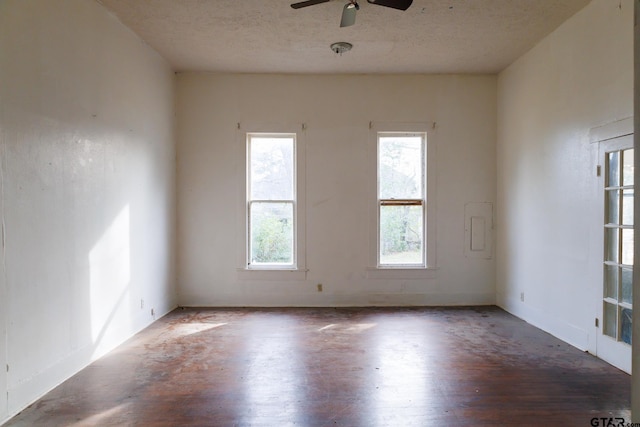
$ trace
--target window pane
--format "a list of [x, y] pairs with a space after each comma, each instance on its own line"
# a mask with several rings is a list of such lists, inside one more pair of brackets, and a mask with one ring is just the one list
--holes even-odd
[[424, 262], [423, 250], [424, 246], [423, 241], [423, 206], [380, 206], [380, 264], [406, 264], [422, 265]]
[[620, 182], [619, 157], [619, 152], [612, 152], [607, 154], [607, 186], [619, 186]]
[[628, 149], [623, 151], [623, 185], [634, 185], [634, 149]]
[[603, 331], [605, 335], [615, 338], [617, 338], [617, 306], [604, 302], [604, 324]]
[[610, 190], [606, 191], [607, 203], [607, 208], [606, 223], [611, 224], [619, 224], [619, 198], [620, 190]]
[[618, 228], [605, 228], [606, 236], [605, 234], [606, 244], [606, 255], [607, 253], [606, 260], [618, 263], [618, 254], [619, 250], [618, 245]]
[[620, 316], [621, 330], [620, 340], [628, 344], [632, 344], [632, 310], [625, 308], [621, 308]]
[[621, 301], [627, 303], [632, 304], [632, 296], [633, 282], [632, 284], [633, 276], [632, 269], [626, 268], [622, 268], [621, 271]]
[[422, 136], [380, 136], [379, 140], [378, 165], [379, 195], [380, 199], [422, 199], [424, 192], [424, 145]]
[[255, 200], [292, 200], [294, 192], [294, 139], [290, 137], [270, 137], [250, 136], [250, 199]]
[[252, 264], [293, 264], [293, 203], [251, 203], [250, 208], [250, 251]]
[[605, 297], [609, 298], [618, 299], [618, 267], [610, 265], [605, 265]]
[[622, 224], [627, 225], [633, 225], [634, 203], [634, 190], [623, 190], [622, 211]]
[[621, 263], [628, 265], [633, 265], [633, 252], [634, 248], [633, 233], [633, 229], [622, 229], [622, 259]]

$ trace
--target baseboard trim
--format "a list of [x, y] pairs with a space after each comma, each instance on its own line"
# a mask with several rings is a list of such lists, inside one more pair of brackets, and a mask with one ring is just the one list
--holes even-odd
[[358, 307], [379, 306], [383, 307], [390, 306], [461, 306], [496, 305], [495, 292], [477, 293], [383, 293], [321, 294], [311, 296], [307, 294], [281, 294], [265, 293], [259, 292], [252, 295], [222, 295], [218, 294], [214, 300], [203, 301], [200, 299], [196, 301], [185, 300], [181, 302], [180, 306], [187, 307], [318, 307]]

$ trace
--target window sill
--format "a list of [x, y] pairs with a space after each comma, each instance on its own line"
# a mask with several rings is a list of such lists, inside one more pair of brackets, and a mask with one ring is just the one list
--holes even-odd
[[388, 268], [368, 267], [366, 270], [366, 277], [372, 279], [426, 279], [435, 278], [437, 275], [437, 268], [433, 267], [421, 268]]
[[237, 271], [237, 276], [239, 280], [275, 280], [279, 281], [286, 280], [306, 280], [307, 269], [246, 269], [239, 268]]

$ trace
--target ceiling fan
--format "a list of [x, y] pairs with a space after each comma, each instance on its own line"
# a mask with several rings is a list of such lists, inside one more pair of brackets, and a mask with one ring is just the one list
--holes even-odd
[[[340, 26], [341, 27], [352, 26], [355, 22], [356, 12], [360, 7], [357, 0], [348, 0], [348, 3], [344, 6]], [[368, 3], [387, 7], [405, 11], [411, 6], [413, 0], [367, 0]], [[291, 4], [292, 8], [297, 9], [324, 3], [331, 1], [332, 0], [308, 0], [299, 2]]]

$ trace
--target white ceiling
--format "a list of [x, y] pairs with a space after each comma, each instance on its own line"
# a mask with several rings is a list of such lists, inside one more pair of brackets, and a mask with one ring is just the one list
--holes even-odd
[[[414, 0], [413, 5], [405, 12], [361, 1], [355, 26], [339, 28], [342, 9], [347, 0], [338, 0], [297, 10], [290, 8], [291, 0], [98, 0], [159, 53], [178, 71], [244, 72], [267, 73], [494, 73], [499, 72], [587, 4], [591, 0]], [[354, 45], [352, 50], [340, 56], [329, 50], [330, 43], [346, 40]]]

